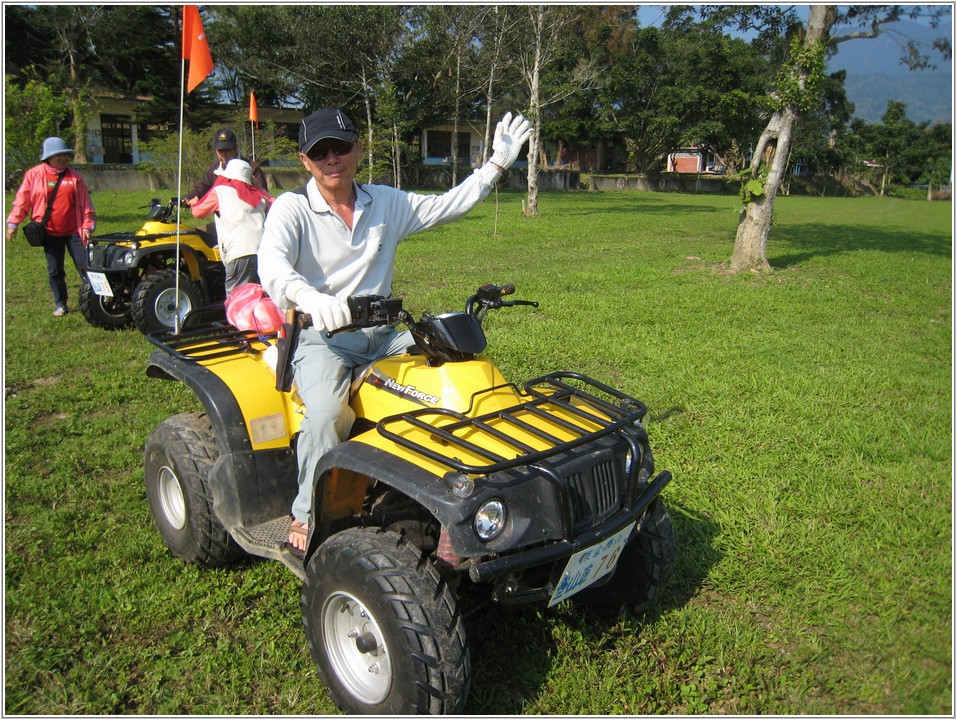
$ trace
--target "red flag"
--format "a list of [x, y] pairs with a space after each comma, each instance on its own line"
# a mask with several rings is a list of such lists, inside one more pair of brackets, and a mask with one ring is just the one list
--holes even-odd
[[212, 72], [214, 65], [200, 17], [198, 6], [185, 4], [183, 12], [183, 37], [182, 48], [183, 58], [190, 61], [187, 83], [187, 93], [191, 92], [197, 86]]
[[255, 96], [253, 92], [250, 93], [249, 121], [257, 123], [258, 128], [259, 117], [258, 119], [258, 108]]

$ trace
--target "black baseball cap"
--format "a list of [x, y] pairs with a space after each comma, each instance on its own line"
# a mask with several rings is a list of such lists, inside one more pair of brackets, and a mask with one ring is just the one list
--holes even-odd
[[317, 111], [303, 119], [300, 124], [299, 135], [299, 141], [300, 151], [305, 154], [320, 140], [330, 138], [351, 142], [356, 141], [358, 137], [355, 125], [349, 116], [339, 109], [335, 108], [325, 108]]
[[232, 149], [236, 147], [236, 137], [234, 132], [227, 128], [222, 128], [216, 132], [213, 138], [213, 150]]

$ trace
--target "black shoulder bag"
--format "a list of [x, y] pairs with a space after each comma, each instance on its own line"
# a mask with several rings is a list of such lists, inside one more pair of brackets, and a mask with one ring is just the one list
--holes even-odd
[[59, 175], [52, 192], [48, 200], [46, 210], [42, 222], [32, 221], [28, 222], [23, 228], [23, 233], [29, 244], [38, 247], [43, 245], [46, 239], [46, 226], [50, 218], [55, 198], [60, 185], [67, 172], [65, 171]]

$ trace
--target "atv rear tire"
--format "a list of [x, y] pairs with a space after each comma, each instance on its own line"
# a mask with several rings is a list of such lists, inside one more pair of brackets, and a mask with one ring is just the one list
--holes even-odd
[[[133, 293], [131, 305], [133, 322], [144, 335], [155, 331], [170, 330], [175, 328], [176, 306], [176, 272], [171, 269], [165, 269], [146, 276], [136, 287]], [[185, 273], [179, 272], [179, 311], [180, 325], [189, 312], [202, 304], [201, 295], [196, 286]]]
[[601, 615], [610, 615], [618, 612], [623, 605], [634, 615], [640, 615], [655, 605], [661, 598], [674, 568], [676, 554], [675, 539], [671, 521], [663, 502], [658, 498], [649, 509], [640, 531], [623, 550], [611, 578], [605, 583], [591, 587], [575, 595], [572, 599], [585, 605]]
[[243, 557], [245, 553], [227, 532], [213, 512], [212, 496], [207, 483], [208, 474], [219, 454], [208, 416], [200, 413], [183, 413], [166, 419], [153, 430], [146, 443], [144, 463], [146, 488], [149, 504], [160, 534], [173, 555], [188, 563], [206, 567], [218, 567], [227, 565]]
[[337, 706], [347, 714], [402, 715], [460, 713], [469, 689], [471, 668], [463, 621], [456, 608], [455, 598], [433, 565], [422, 557], [421, 551], [394, 532], [381, 532], [374, 528], [350, 528], [327, 539], [309, 561], [302, 590], [303, 623], [311, 652], [322, 679]]
[[81, 312], [85, 318], [92, 326], [108, 330], [123, 329], [132, 326], [131, 306], [128, 299], [101, 296], [96, 293], [89, 282], [84, 279], [79, 292], [79, 305]]

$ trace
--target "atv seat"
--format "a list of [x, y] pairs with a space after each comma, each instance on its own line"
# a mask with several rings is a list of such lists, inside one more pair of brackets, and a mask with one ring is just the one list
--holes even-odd
[[[213, 248], [217, 247], [218, 243], [218, 239], [215, 232], [209, 232], [196, 227], [195, 232], [197, 236], [199, 236], [208, 247]], [[211, 224], [209, 227], [214, 227]]]
[[190, 311], [185, 317], [182, 324], [182, 330], [197, 328], [204, 325], [208, 325], [216, 323], [227, 325], [224, 302], [214, 303], [214, 304], [197, 307]]

